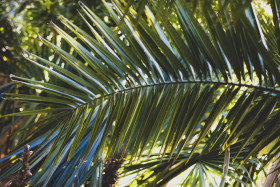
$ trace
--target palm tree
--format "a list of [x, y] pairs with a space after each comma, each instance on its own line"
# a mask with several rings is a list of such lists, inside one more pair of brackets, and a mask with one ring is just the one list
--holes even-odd
[[[28, 143], [34, 152], [29, 161], [33, 175], [29, 180], [31, 186], [62, 186], [81, 185], [91, 181], [91, 186], [101, 185], [103, 167], [106, 161], [128, 155], [121, 176], [133, 176], [131, 183], [137, 185], [160, 186], [166, 184], [177, 176], [183, 178], [182, 185], [224, 186], [226, 182], [236, 186], [253, 184], [258, 175], [280, 150], [279, 136], [280, 132], [279, 87], [280, 80], [279, 65], [279, 30], [276, 13], [273, 24], [263, 16], [259, 19], [251, 1], [185, 1], [181, 0], [169, 1], [149, 1], [129, 2], [114, 0], [110, 3], [103, 1], [117, 27], [111, 28], [83, 3], [79, 2], [81, 19], [87, 24], [92, 34], [86, 32], [61, 15], [61, 24], [69, 28], [68, 32], [62, 30], [58, 24], [50, 22], [51, 27], [72, 47], [73, 51], [67, 52], [40, 36], [38, 40], [54, 51], [53, 63], [49, 60], [28, 52], [23, 55], [32, 64], [43, 69], [50, 81], [35, 80], [12, 75], [12, 80], [18, 84], [36, 89], [38, 94], [5, 94], [5, 99], [36, 104], [28, 108], [21, 107], [21, 112], [4, 115], [5, 118], [13, 116], [25, 116], [25, 124], [19, 127], [13, 137], [18, 140], [18, 150], [1, 160], [1, 181], [10, 181], [21, 164], [17, 161], [24, 145]], [[279, 2], [271, 0], [272, 12], [279, 12]], [[59, 58], [65, 63], [72, 67], [66, 68], [55, 63]]]

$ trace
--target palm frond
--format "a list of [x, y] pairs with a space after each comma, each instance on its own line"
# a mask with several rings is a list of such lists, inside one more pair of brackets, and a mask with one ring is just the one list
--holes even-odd
[[[39, 37], [41, 42], [56, 52], [64, 62], [73, 67], [73, 71], [65, 69], [55, 63], [31, 53], [27, 52], [24, 57], [34, 65], [42, 69], [63, 82], [64, 86], [13, 76], [14, 81], [25, 86], [41, 90], [43, 94], [34, 95], [20, 94], [5, 94], [5, 99], [28, 102], [34, 102], [38, 104], [34, 109], [5, 115], [5, 117], [13, 116], [32, 115], [40, 118], [20, 131], [28, 130], [18, 145], [23, 145], [27, 142], [36, 150], [30, 161], [33, 172], [30, 185], [44, 185], [53, 184], [60, 186], [85, 183], [89, 178], [96, 182], [101, 180], [102, 159], [111, 159], [121, 147], [128, 153], [130, 166], [124, 171], [150, 170], [151, 175], [143, 174], [141, 183], [164, 184], [188, 169], [189, 175], [182, 184], [203, 185], [211, 167], [218, 176], [222, 176], [225, 150], [230, 147], [230, 158], [228, 176], [241, 183], [252, 182], [249, 175], [239, 173], [246, 172], [246, 166], [252, 157], [257, 157], [259, 151], [279, 137], [280, 130], [279, 95], [280, 91], [279, 54], [274, 54], [276, 50], [270, 50], [271, 44], [267, 44], [267, 34], [264, 35], [252, 4], [241, 1], [227, 2], [217, 12], [211, 4], [199, 2], [204, 14], [198, 18], [187, 2], [179, 0], [173, 1], [168, 11], [173, 16], [169, 17], [162, 9], [160, 3], [145, 1], [136, 8], [121, 1], [115, 0], [110, 3], [103, 1], [117, 27], [111, 29], [97, 15], [81, 2], [81, 18], [89, 27], [93, 35], [87, 33], [64, 17], [60, 17], [62, 24], [69, 28], [70, 33], [62, 30], [59, 25], [51, 22], [50, 26], [71, 46], [78, 56], [74, 56], [43, 38]], [[19, 151], [2, 160], [2, 168], [8, 168], [11, 161], [15, 162], [18, 157]], [[18, 162], [0, 176], [1, 180], [12, 174], [19, 166]], [[156, 158], [153, 162], [137, 164], [147, 157]], [[279, 149], [279, 145], [275, 145], [271, 151]], [[246, 179], [239, 179], [241, 175]]]

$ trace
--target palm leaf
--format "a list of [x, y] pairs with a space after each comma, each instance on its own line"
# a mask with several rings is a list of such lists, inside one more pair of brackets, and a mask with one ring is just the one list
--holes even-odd
[[[29, 142], [36, 151], [30, 161], [31, 167], [36, 173], [30, 180], [32, 185], [45, 185], [54, 184], [58, 186], [82, 184], [90, 178], [100, 181], [97, 170], [102, 167], [101, 158], [110, 159], [121, 148], [129, 154], [128, 165], [124, 171], [150, 171], [142, 176], [143, 180], [138, 180], [139, 184], [163, 185], [186, 170], [190, 175], [184, 180], [183, 185], [204, 185], [206, 179], [210, 180], [209, 169], [214, 170], [216, 175], [230, 178], [241, 183], [252, 182], [247, 174], [242, 175], [245, 179], [239, 179], [252, 157], [256, 157], [259, 151], [279, 137], [280, 130], [279, 121], [280, 117], [278, 96], [280, 79], [279, 68], [279, 59], [270, 49], [252, 5], [228, 1], [220, 9], [221, 19], [211, 4], [200, 2], [196, 6], [202, 6], [204, 14], [198, 18], [187, 2], [179, 0], [171, 2], [168, 12], [172, 12], [176, 23], [163, 12], [156, 12], [163, 9], [160, 3], [144, 1], [135, 9], [133, 5], [114, 0], [112, 4], [103, 2], [118, 27], [110, 28], [91, 10], [80, 1], [82, 19], [88, 25], [94, 36], [87, 33], [64, 17], [60, 16], [62, 24], [69, 28], [73, 36], [54, 23], [50, 24], [69, 44], [78, 53], [76, 57], [40, 36], [40, 40], [59, 55], [63, 61], [73, 67], [74, 71], [67, 70], [56, 64], [29, 52], [24, 57], [35, 66], [43, 69], [62, 81], [64, 86], [13, 76], [14, 81], [26, 86], [41, 90], [49, 95], [5, 94], [5, 99], [38, 103], [37, 109], [6, 115], [11, 116], [45, 114], [43, 119], [29, 124], [29, 129], [34, 125], [40, 127], [25, 134], [22, 143]], [[2, 180], [20, 167], [18, 163], [0, 176]], [[225, 154], [226, 162], [232, 167], [222, 174]], [[2, 159], [3, 167], [8, 167], [9, 159]], [[60, 110], [59, 117], [52, 119], [53, 115]], [[149, 157], [155, 161], [149, 162], [145, 157]], [[230, 157], [226, 151], [230, 146]], [[19, 151], [11, 155], [18, 157]], [[201, 24], [200, 19], [206, 20]]]

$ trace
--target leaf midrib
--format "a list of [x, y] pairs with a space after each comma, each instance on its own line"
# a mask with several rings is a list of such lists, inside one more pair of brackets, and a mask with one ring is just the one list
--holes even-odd
[[257, 85], [240, 83], [232, 82], [211, 81], [191, 81], [188, 80], [184, 81], [178, 81], [170, 82], [172, 81], [158, 83], [148, 84], [126, 88], [121, 90], [115, 90], [115, 91], [108, 94], [102, 95], [102, 96], [91, 99], [86, 102], [82, 104], [77, 106], [76, 108], [72, 108], [72, 110], [74, 110], [85, 105], [89, 104], [89, 103], [94, 101], [105, 97], [109, 97], [113, 95], [118, 93], [141, 88], [159, 86], [163, 86], [172, 84], [176, 85], [177, 84], [211, 84], [219, 86], [221, 85], [228, 86], [244, 87], [249, 88], [257, 89], [268, 92], [278, 94], [280, 94], [280, 88], [279, 90], [271, 87], [265, 87]]

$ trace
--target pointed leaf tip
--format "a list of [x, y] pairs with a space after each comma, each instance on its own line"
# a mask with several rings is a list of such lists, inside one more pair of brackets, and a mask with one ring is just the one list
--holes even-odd
[[78, 4], [81, 6], [86, 6], [81, 2], [83, 1], [78, 1]]
[[38, 40], [42, 41], [43, 38], [41, 37], [39, 33], [37, 33], [38, 37]]
[[[4, 100], [4, 93], [0, 93], [0, 101]], [[0, 116], [1, 118], [1, 114]]]
[[51, 19], [50, 22], [48, 23], [51, 27], [52, 25], [53, 27], [54, 23]]
[[31, 53], [29, 51], [25, 50], [22, 52], [22, 55], [26, 55], [24, 54], [30, 55]]
[[26, 59], [27, 59], [30, 54], [31, 56], [31, 53], [29, 51], [25, 50], [20, 54]]
[[10, 79], [11, 79], [16, 76], [12, 74], [9, 75]]

